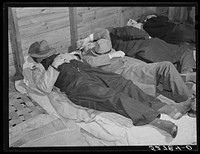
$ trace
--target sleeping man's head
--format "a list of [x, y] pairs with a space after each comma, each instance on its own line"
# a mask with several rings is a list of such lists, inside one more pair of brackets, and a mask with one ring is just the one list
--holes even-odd
[[143, 23], [140, 23], [132, 19], [129, 19], [128, 23], [127, 21], [127, 26], [132, 26], [139, 29], [142, 29]]

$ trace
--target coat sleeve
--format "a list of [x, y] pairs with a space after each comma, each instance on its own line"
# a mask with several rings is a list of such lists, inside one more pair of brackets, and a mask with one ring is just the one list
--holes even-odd
[[110, 37], [109, 31], [107, 29], [99, 28], [94, 30], [96, 31], [94, 33], [90, 35], [91, 39], [91, 41], [96, 41], [100, 39], [104, 39], [111, 40]]
[[120, 38], [127, 41], [142, 39], [148, 39], [149, 37], [148, 33], [147, 33], [144, 31], [135, 27], [129, 26], [125, 26], [123, 27], [117, 27], [112, 29], [110, 33], [110, 34]]
[[108, 65], [111, 63], [110, 59], [108, 54], [106, 54], [104, 55], [97, 56], [87, 55], [83, 56], [84, 61], [88, 63], [90, 66], [95, 67], [103, 66]]
[[43, 92], [46, 93], [50, 93], [52, 91], [54, 84], [55, 83], [60, 72], [56, 70], [51, 66], [50, 65], [47, 71], [46, 70], [42, 70], [38, 68], [33, 69], [32, 74], [33, 81], [37, 88]]

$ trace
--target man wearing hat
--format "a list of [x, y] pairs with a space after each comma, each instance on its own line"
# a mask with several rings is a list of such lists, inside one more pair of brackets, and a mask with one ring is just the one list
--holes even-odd
[[[159, 119], [160, 113], [166, 114], [175, 119], [179, 119], [182, 115], [178, 109], [174, 106], [162, 102], [158, 99], [152, 96], [146, 94], [141, 90], [131, 81], [126, 79], [120, 75], [110, 72], [104, 71], [99, 68], [94, 68], [77, 57], [78, 52], [75, 52], [63, 54], [56, 54], [54, 49], [50, 48], [45, 40], [33, 43], [30, 47], [28, 53], [35, 63], [31, 68], [31, 77], [37, 89], [44, 93], [50, 93], [54, 85], [61, 90], [60, 91], [65, 93], [70, 100], [77, 105], [101, 111], [110, 112], [114, 112], [122, 115], [131, 119], [134, 125], [137, 126], [149, 124], [154, 126], [167, 132], [174, 138], [176, 137], [178, 127], [170, 121]], [[98, 47], [102, 42], [100, 44], [96, 44]], [[110, 56], [113, 57], [112, 53]]]
[[[70, 58], [71, 59], [77, 58], [72, 54], [60, 54], [56, 53], [56, 49], [54, 48], [50, 48], [46, 40], [42, 40], [34, 43], [29, 47], [28, 56], [29, 54], [28, 61], [33, 62], [34, 62], [34, 65], [32, 66], [31, 67], [34, 82], [37, 87], [44, 92], [51, 92], [52, 89], [56, 80], [59, 75], [58, 66], [66, 62], [69, 62]], [[49, 63], [49, 60], [51, 63], [52, 64], [47, 67], [49, 68], [45, 68], [44, 65], [45, 63]]]
[[[96, 31], [84, 39], [78, 41], [77, 44], [78, 48], [83, 48], [82, 57], [83, 55], [83, 60], [90, 64], [91, 66], [95, 67], [99, 67], [104, 70], [109, 72], [113, 72], [121, 75], [125, 78], [132, 81], [135, 84], [146, 93], [150, 95], [156, 96], [156, 92], [161, 94], [173, 100], [177, 103], [177, 108], [181, 108], [183, 114], [189, 111], [194, 113], [189, 104], [194, 103], [188, 101], [193, 95], [184, 82], [177, 70], [172, 63], [166, 61], [162, 62], [154, 63], [150, 63], [148, 64], [144, 62], [137, 59], [125, 56], [124, 52], [120, 51], [115, 51], [112, 46], [109, 35], [109, 31], [106, 29], [97, 29]], [[93, 47], [91, 44], [93, 41]], [[89, 45], [86, 44], [89, 43]]]

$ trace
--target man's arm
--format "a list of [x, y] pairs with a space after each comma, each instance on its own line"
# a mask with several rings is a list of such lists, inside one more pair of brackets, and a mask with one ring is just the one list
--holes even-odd
[[87, 37], [83, 39], [78, 40], [77, 43], [77, 48], [79, 49], [83, 48], [90, 42], [96, 41], [100, 39], [104, 39], [111, 40], [110, 37], [109, 31], [106, 29], [102, 28], [99, 28], [95, 29], [94, 33], [91, 34]]
[[106, 55], [93, 56], [89, 55], [85, 56], [83, 56], [84, 61], [88, 62], [87, 63], [93, 67], [97, 67], [101, 66], [108, 65], [111, 63], [110, 58], [108, 54], [104, 54]]
[[124, 57], [125, 55], [125, 53], [121, 51], [113, 51], [113, 52], [106, 54], [96, 56], [88, 55], [84, 55], [83, 57], [84, 61], [85, 61], [90, 65], [93, 67], [96, 67], [103, 66], [111, 64], [111, 59], [113, 58], [117, 58]]
[[59, 74], [59, 71], [58, 71], [54, 68], [51, 66], [50, 65], [47, 71], [45, 70], [40, 70], [39, 68], [35, 68], [32, 72], [32, 78], [34, 83], [38, 89], [45, 93], [49, 93], [51, 92], [56, 81]]
[[148, 33], [147, 33], [144, 31], [135, 27], [131, 26], [125, 26], [123, 27], [117, 27], [112, 29], [110, 33], [110, 34], [118, 37], [124, 40], [129, 41], [134, 40], [145, 39], [149, 39], [149, 37]]
[[91, 40], [92, 41], [96, 41], [100, 39], [104, 39], [111, 40], [110, 37], [109, 31], [107, 29], [99, 28], [94, 30], [96, 31], [94, 33], [89, 35], [89, 36]]
[[[33, 70], [33, 81], [35, 84], [37, 88], [46, 93], [50, 93], [51, 92], [56, 81], [59, 74], [58, 66], [64, 63], [65, 61], [65, 57], [61, 55], [58, 55], [54, 60], [52, 64], [49, 66], [47, 70], [43, 69], [41, 69], [37, 68]], [[40, 64], [38, 65], [43, 65], [41, 64]]]

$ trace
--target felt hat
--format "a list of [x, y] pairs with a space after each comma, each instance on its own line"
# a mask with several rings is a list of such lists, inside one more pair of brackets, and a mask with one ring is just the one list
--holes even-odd
[[111, 41], [106, 39], [101, 39], [97, 41], [96, 40], [94, 50], [91, 50], [93, 54], [98, 55], [109, 53], [111, 51], [112, 47]]
[[39, 58], [48, 57], [52, 55], [56, 52], [56, 49], [54, 48], [50, 48], [46, 40], [41, 40], [43, 41], [33, 43], [29, 48], [28, 54], [32, 57]]

